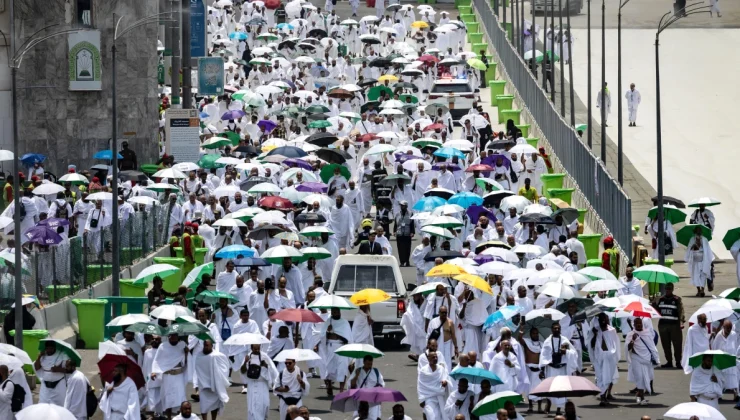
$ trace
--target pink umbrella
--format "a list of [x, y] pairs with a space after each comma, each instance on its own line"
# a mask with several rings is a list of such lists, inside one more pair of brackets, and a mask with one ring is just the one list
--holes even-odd
[[298, 309], [284, 309], [272, 316], [272, 320], [280, 320], [294, 322], [317, 323], [324, 321], [319, 315], [312, 311], [304, 309], [296, 308]]
[[545, 379], [530, 392], [530, 395], [541, 397], [563, 398], [574, 397], [579, 397], [591, 395], [599, 395], [601, 392], [597, 386], [583, 377], [562, 375]]
[[360, 402], [364, 401], [369, 403], [371, 406], [380, 404], [385, 402], [389, 402], [393, 403], [397, 402], [408, 401], [400, 391], [382, 387], [375, 387], [373, 388], [365, 388], [353, 389], [340, 393], [334, 399], [331, 405], [331, 410], [343, 412], [349, 412], [356, 411]]

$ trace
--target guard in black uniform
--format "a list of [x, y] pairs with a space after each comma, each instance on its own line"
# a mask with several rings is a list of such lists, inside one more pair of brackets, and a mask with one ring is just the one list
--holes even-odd
[[673, 294], [674, 286], [671, 282], [665, 285], [665, 295], [658, 298], [653, 305], [662, 317], [659, 319], [658, 326], [659, 335], [667, 362], [660, 367], [665, 368], [673, 368], [671, 346], [672, 344], [677, 368], [681, 369], [683, 335], [682, 334], [682, 326], [685, 322], [685, 317], [683, 304], [681, 298]]

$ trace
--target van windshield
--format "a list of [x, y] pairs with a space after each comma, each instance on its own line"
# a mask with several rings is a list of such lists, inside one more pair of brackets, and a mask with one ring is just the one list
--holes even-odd
[[391, 294], [397, 293], [396, 281], [392, 266], [353, 265], [344, 265], [340, 267], [337, 277], [336, 285], [334, 289], [335, 292], [355, 292], [369, 288], [376, 288]]

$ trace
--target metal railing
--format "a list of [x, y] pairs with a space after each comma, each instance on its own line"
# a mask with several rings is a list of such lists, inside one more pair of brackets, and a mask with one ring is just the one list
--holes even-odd
[[598, 232], [613, 236], [617, 246], [621, 249], [626, 260], [630, 259], [632, 247], [632, 231], [631, 200], [615, 179], [610, 176], [605, 167], [580, 139], [577, 132], [560, 115], [546, 93], [541, 88], [525, 63], [509, 40], [494, 11], [487, 0], [473, 0], [474, 9], [482, 23], [482, 31], [492, 46], [492, 54], [499, 65], [497, 69], [501, 77], [509, 81], [508, 87], [519, 100], [521, 108], [532, 117], [531, 126], [541, 133], [541, 142], [551, 152], [553, 164], [556, 168], [560, 167], [566, 175], [566, 184], [576, 188], [574, 199], [578, 206], [589, 209], [588, 217], [590, 225]]
[[[168, 206], [156, 205], [145, 211], [136, 211], [125, 221], [119, 221], [120, 231], [120, 240], [118, 244], [111, 243], [111, 225], [98, 232], [82, 232], [83, 224], [80, 234], [58, 245], [44, 248], [34, 246], [32, 251], [28, 253], [24, 246], [24, 257], [23, 278], [24, 294], [36, 295], [42, 303], [52, 303], [64, 297], [75, 293], [105, 279], [112, 273], [112, 250], [114, 246], [119, 246], [121, 269], [131, 266], [157, 249], [167, 244], [169, 240], [168, 231], [169, 223]], [[9, 308], [14, 301], [13, 270], [3, 265], [0, 269], [0, 310]]]

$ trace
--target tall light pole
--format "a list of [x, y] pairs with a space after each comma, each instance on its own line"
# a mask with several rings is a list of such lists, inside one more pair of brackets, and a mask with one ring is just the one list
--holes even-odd
[[618, 182], [623, 186], [623, 146], [622, 107], [622, 67], [621, 44], [621, 19], [622, 15], [621, 10], [631, 0], [620, 0], [618, 12], [618, 88], [618, 139], [617, 143], [618, 149], [617, 155]]
[[191, 71], [192, 67], [191, 46], [191, 12], [190, 8], [191, 0], [182, 0], [181, 7], [182, 46], [181, 50], [182, 54], [182, 59], [183, 81], [182, 85], [183, 97], [183, 109], [189, 109], [192, 105], [192, 88]]
[[521, 29], [520, 38], [520, 54], [523, 58], [524, 52], [525, 54], [524, 41], [524, 33], [523, 33], [525, 25], [524, 8], [524, 0], [519, 0], [520, 6], [520, 13], [519, 11], [520, 19], [520, 31]]
[[606, 75], [605, 68], [606, 70], [605, 47], [606, 46], [605, 39], [605, 0], [602, 0], [602, 12], [601, 21], [602, 25], [601, 32], [602, 54], [601, 61], [601, 87], [600, 85], [602, 101], [600, 109], [601, 113], [601, 142], [600, 146], [601, 152], [601, 159], [603, 163], [606, 163], [606, 107], [605, 103], [606, 101], [605, 94], [606, 96]]
[[[111, 49], [112, 66], [111, 64], [112, 78], [111, 92], [112, 98], [112, 144], [111, 148], [112, 152], [112, 179], [111, 188], [113, 192], [112, 207], [112, 216], [113, 222], [111, 226], [112, 242], [112, 296], [119, 296], [120, 276], [120, 244], [119, 238], [120, 234], [118, 202], [118, 154], [117, 121], [116, 78], [116, 60], [117, 50], [116, 41], [129, 33], [133, 30], [145, 25], [152, 23], [159, 23], [161, 16], [173, 13], [174, 12], [168, 11], [148, 16], [136, 21], [130, 26], [119, 33], [119, 26], [124, 16], [122, 16], [116, 21]], [[179, 75], [173, 74], [173, 78]]]
[[551, 17], [550, 26], [551, 35], [550, 44], [550, 55], [548, 61], [550, 65], [550, 72], [549, 79], [550, 77], [551, 97], [551, 102], [555, 103], [555, 71], [554, 48], [555, 44], [554, 15], [555, 0], [550, 0], [550, 6], [551, 10], [550, 19]]
[[671, 16], [672, 12], [665, 13], [660, 20], [655, 38], [655, 56], [656, 78], [656, 130], [657, 178], [657, 186], [658, 210], [657, 214], [658, 230], [658, 246], [659, 256], [658, 261], [660, 265], [665, 265], [664, 212], [662, 158], [661, 116], [660, 77], [659, 54], [659, 37], [662, 32], [674, 23], [679, 20], [694, 14], [705, 13], [711, 9], [711, 6], [701, 6], [702, 2], [697, 2], [687, 6], [676, 15]]
[[[563, 35], [564, 37], [562, 14], [563, 13], [562, 6], [562, 0], [558, 0], [558, 4], [560, 12], [559, 15], [559, 26], [560, 34], [559, 39], [560, 63], [560, 83], [561, 115], [565, 117], [565, 102], [564, 79], [564, 75], [563, 60], [562, 56], [563, 52]], [[569, 13], [569, 10], [566, 12]]]
[[591, 0], [587, 0], [587, 75], [587, 93], [588, 103], [587, 112], [588, 116], [587, 123], [587, 142], [590, 150], [592, 147], [592, 83], [591, 50], [591, 9], [590, 4]]
[[571, 127], [575, 127], [575, 113], [574, 92], [574, 88], [573, 69], [572, 65], [573, 61], [571, 56], [572, 54], [572, 45], [570, 29], [570, 0], [566, 0], [566, 7], [568, 10], [567, 17], [568, 37], [567, 41], [568, 45], [568, 53], [569, 57], [568, 62], [569, 80], [570, 118], [571, 123]]
[[[62, 35], [79, 32], [78, 29], [63, 30], [47, 35], [39, 35], [44, 31], [60, 24], [54, 24], [44, 27], [29, 37], [16, 51], [14, 23], [14, 2], [11, 0], [9, 13], [10, 25], [10, 50], [11, 56], [8, 64], [11, 70], [11, 96], [13, 143], [14, 199], [13, 204], [17, 205], [22, 199], [20, 180], [18, 174], [20, 170], [19, 159], [19, 150], [17, 90], [17, 71], [21, 66], [24, 55], [37, 45], [47, 40]], [[15, 323], [14, 328], [16, 332], [14, 339], [15, 346], [23, 349], [23, 307], [22, 303], [23, 287], [22, 275], [21, 224], [20, 211], [16, 209], [13, 216], [14, 222], [14, 278]]]

